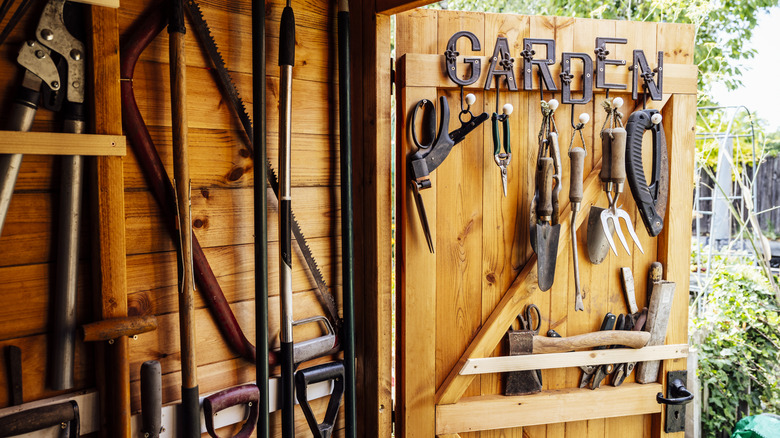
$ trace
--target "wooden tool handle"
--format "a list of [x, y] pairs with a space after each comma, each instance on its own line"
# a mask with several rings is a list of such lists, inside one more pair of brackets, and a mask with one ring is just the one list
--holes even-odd
[[601, 170], [599, 176], [601, 181], [604, 183], [611, 181], [611, 162], [612, 138], [609, 130], [602, 130], [600, 135], [602, 142], [602, 165]]
[[533, 341], [533, 354], [546, 353], [556, 353], [588, 349], [596, 347], [614, 345], [621, 345], [632, 348], [641, 348], [645, 346], [650, 338], [650, 334], [646, 332], [606, 331], [599, 331], [570, 337], [554, 338], [539, 336], [534, 336]]
[[541, 218], [546, 216], [549, 217], [553, 214], [552, 195], [552, 187], [554, 171], [554, 166], [553, 159], [549, 157], [541, 157], [539, 161], [536, 178], [537, 187], [537, 191], [539, 194], [539, 202], [537, 205], [537, 216]]
[[662, 281], [663, 277], [663, 267], [661, 263], [656, 261], [650, 264], [650, 268], [648, 273], [646, 295], [646, 302], [650, 303], [653, 289], [655, 283]]
[[616, 183], [621, 184], [625, 181], [626, 175], [625, 159], [626, 145], [626, 130], [623, 128], [614, 128], [612, 131], [613, 138], [611, 146], [611, 178]]
[[86, 342], [99, 341], [105, 341], [124, 336], [131, 336], [151, 331], [157, 329], [157, 321], [155, 315], [147, 315], [145, 316], [138, 316], [108, 319], [82, 325], [83, 340]]
[[582, 202], [583, 196], [583, 183], [584, 161], [587, 152], [582, 147], [574, 147], [569, 153], [571, 169], [570, 170], [570, 187], [569, 198], [571, 203], [578, 203]]

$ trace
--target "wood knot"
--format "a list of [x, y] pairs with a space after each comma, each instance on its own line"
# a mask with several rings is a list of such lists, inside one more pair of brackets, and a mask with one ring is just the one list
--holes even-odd
[[201, 189], [201, 194], [203, 198], [208, 199], [209, 199], [210, 194], [208, 190], [206, 189]]
[[193, 227], [196, 228], [201, 229], [199, 228], [207, 227], [208, 223], [208, 219], [203, 219], [198, 218], [193, 221]]
[[239, 151], [239, 155], [244, 158], [249, 158], [251, 154], [249, 150], [247, 149], [240, 149]]
[[227, 178], [229, 182], [234, 182], [240, 179], [244, 174], [244, 169], [240, 167], [236, 167], [229, 173]]
[[490, 272], [492, 273], [487, 274], [486, 279], [490, 284], [492, 284], [496, 282], [496, 278], [494, 273]]
[[128, 316], [141, 316], [151, 314], [153, 314], [152, 305], [152, 301], [147, 293], [139, 293], [135, 294], [128, 295]]

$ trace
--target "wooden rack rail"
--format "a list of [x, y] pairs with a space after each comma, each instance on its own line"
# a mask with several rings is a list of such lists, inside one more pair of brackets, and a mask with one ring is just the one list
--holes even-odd
[[81, 134], [36, 132], [0, 131], [0, 154], [25, 154], [48, 155], [72, 155], [95, 156], [126, 156], [126, 140], [124, 136], [116, 135]]

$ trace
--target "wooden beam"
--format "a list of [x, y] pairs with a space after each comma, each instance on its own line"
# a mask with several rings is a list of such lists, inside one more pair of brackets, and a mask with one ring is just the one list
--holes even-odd
[[435, 0], [411, 0], [376, 0], [376, 13], [378, 14], [391, 15], [396, 14], [419, 7], [424, 6], [428, 4], [435, 3]]
[[685, 358], [688, 354], [688, 344], [683, 344], [653, 346], [636, 349], [618, 349], [582, 351], [562, 353], [542, 354], [535, 354], [519, 356], [506, 356], [468, 359], [458, 374], [463, 375], [472, 375], [542, 369], [553, 369], [575, 367], [589, 365], [598, 365], [631, 362], [641, 362], [651, 360], [659, 360]]
[[9, 154], [68, 155], [97, 156], [126, 156], [126, 144], [125, 137], [121, 135], [106, 135], [36, 132], [0, 131], [0, 154]]
[[[121, 157], [97, 157], [90, 165], [92, 196], [92, 206], [94, 213], [94, 270], [96, 294], [95, 319], [107, 319], [127, 316], [127, 302], [124, 192], [123, 173], [123, 161]], [[119, 60], [119, 39], [117, 10], [100, 7], [91, 7], [91, 49], [94, 83], [100, 85], [92, 88], [94, 106], [93, 115], [96, 134], [120, 135], [122, 131]], [[100, 370], [98, 380], [101, 384], [101, 433], [113, 437], [129, 437], [131, 432], [130, 389], [128, 350], [128, 341], [125, 336], [110, 345], [105, 345], [103, 353], [106, 365], [96, 367]]]
[[[448, 376], [439, 388], [436, 395], [436, 404], [452, 404], [458, 401], [473, 380], [474, 375], [460, 375], [459, 373], [468, 359], [487, 357], [499, 343], [507, 330], [520, 312], [526, 299], [538, 290], [536, 265], [537, 261], [535, 254], [527, 263], [481, 328]], [[592, 205], [601, 193], [601, 183], [598, 175], [601, 167], [599, 162], [584, 181], [583, 204], [583, 211], [587, 210], [588, 206]], [[568, 203], [560, 210], [561, 230], [570, 230], [571, 208]], [[559, 239], [557, 251], [558, 258], [570, 244], [570, 232], [561, 232]], [[575, 227], [579, 228], [585, 221], [588, 215], [578, 213]]]
[[[445, 62], [443, 54], [424, 54], [406, 53], [402, 58], [406, 58], [407, 70], [414, 71], [414, 75], [407, 75], [401, 78], [402, 82], [398, 87], [422, 87], [455, 88], [459, 87], [445, 74], [443, 68]], [[696, 94], [698, 69], [694, 64], [664, 64], [663, 90], [665, 94]], [[631, 72], [626, 67], [611, 69], [606, 73], [607, 83], [627, 84], [627, 89], [619, 92], [629, 94], [632, 90]], [[489, 57], [483, 56], [468, 56], [472, 58], [478, 58], [484, 67], [480, 69], [480, 78], [473, 83], [464, 89], [478, 90], [484, 88], [488, 70]], [[572, 80], [571, 91], [581, 91], [583, 83], [579, 79], [582, 73], [582, 67], [576, 64], [572, 69], [572, 73], [576, 78]], [[555, 79], [560, 71], [559, 63], [550, 67], [551, 73]], [[604, 94], [606, 90], [593, 88], [595, 94]], [[463, 66], [462, 55], [458, 60], [459, 66]], [[533, 90], [538, 90], [538, 82], [534, 82]], [[521, 80], [517, 86], [522, 88]]]
[[464, 398], [459, 403], [437, 406], [436, 410], [437, 422], [436, 431], [437, 435], [517, 427], [646, 414], [658, 414], [663, 407], [655, 401], [655, 395], [662, 390], [661, 384], [646, 384], [627, 383], [618, 387], [605, 386], [595, 390], [577, 388], [573, 389], [551, 390], [529, 396], [510, 396], [492, 395]]

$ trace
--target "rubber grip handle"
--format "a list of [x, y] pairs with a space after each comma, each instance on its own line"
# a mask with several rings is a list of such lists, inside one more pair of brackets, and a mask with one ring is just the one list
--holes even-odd
[[[295, 375], [295, 388], [299, 403], [313, 436], [321, 438], [331, 438], [336, 422], [341, 399], [344, 394], [345, 384], [345, 368], [343, 362], [336, 362], [326, 363], [297, 371]], [[333, 381], [333, 387], [323, 420], [319, 424], [308, 402], [307, 388], [309, 384], [317, 383], [324, 381]]]
[[609, 331], [601, 331], [588, 333], [571, 337], [555, 338], [540, 336], [533, 336], [533, 353], [536, 354], [565, 352], [615, 345], [621, 345], [630, 348], [641, 348], [645, 346], [650, 338], [650, 333], [646, 332], [623, 331], [611, 330]]
[[499, 124], [498, 113], [493, 113], [491, 117], [492, 129], [492, 135], [493, 143], [494, 147], [493, 152], [494, 155], [498, 155], [501, 151], [501, 139], [499, 131]]
[[657, 174], [653, 174], [653, 178], [658, 180], [650, 183], [655, 185], [657, 190], [662, 191], [669, 188], [661, 187], [661, 178], [667, 178], [667, 175], [662, 175], [665, 171], [660, 169], [664, 166], [663, 160], [666, 147], [662, 125], [653, 125], [651, 118], [658, 110], [643, 110], [632, 113], [626, 125], [626, 130], [628, 135], [627, 146], [627, 161], [626, 166], [629, 185], [641, 216], [648, 232], [652, 236], [657, 236], [663, 230], [663, 218], [657, 213], [656, 204], [664, 204], [658, 206], [665, 211], [666, 205], [666, 193], [658, 193], [655, 198], [650, 190], [644, 171], [642, 149], [644, 132], [650, 128], [653, 132], [654, 150], [653, 167], [658, 169]]
[[537, 168], [536, 182], [539, 195], [539, 201], [537, 205], [537, 217], [551, 216], [553, 211], [552, 200], [552, 187], [554, 168], [553, 159], [548, 157], [539, 158], [539, 164]]
[[221, 391], [204, 398], [203, 403], [203, 408], [207, 432], [214, 438], [219, 438], [215, 431], [213, 417], [218, 412], [233, 406], [238, 405], [245, 404], [249, 406], [249, 415], [245, 423], [235, 438], [248, 438], [253, 433], [259, 414], [259, 400], [260, 394], [257, 385], [253, 384], [246, 384]]
[[310, 385], [315, 383], [343, 378], [344, 374], [344, 365], [340, 362], [331, 362], [309, 368], [303, 369], [296, 372], [296, 383], [301, 384]]
[[37, 431], [46, 428], [64, 423], [71, 423], [71, 431], [70, 436], [78, 436], [79, 421], [78, 404], [74, 401], [69, 401], [54, 405], [49, 405], [23, 411], [0, 418], [0, 437], [9, 437]]
[[147, 361], [142, 364], [141, 371], [141, 401], [143, 432], [149, 438], [158, 438], [162, 425], [162, 405], [161, 366], [158, 361]]
[[578, 203], [582, 202], [583, 196], [583, 183], [584, 163], [586, 152], [582, 147], [574, 147], [569, 153], [571, 169], [570, 170], [570, 185], [569, 198], [571, 203]]
[[279, 45], [279, 66], [293, 66], [295, 61], [295, 22], [294, 13], [292, 7], [286, 6], [283, 10], [281, 18]]
[[602, 150], [602, 165], [601, 170], [599, 176], [601, 181], [604, 183], [611, 181], [611, 162], [612, 138], [610, 134], [609, 130], [601, 130]]
[[507, 154], [511, 153], [510, 138], [510, 127], [509, 123], [508, 116], [504, 116], [502, 123], [504, 131], [503, 133], [504, 149]]
[[624, 182], [626, 177], [626, 167], [625, 163], [626, 153], [626, 130], [623, 128], [615, 128], [612, 130], [613, 138], [611, 146], [611, 177], [614, 183], [620, 184]]

